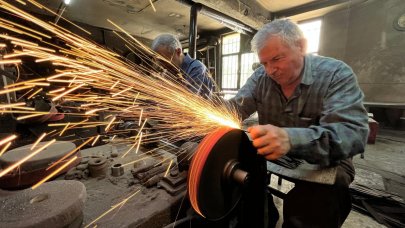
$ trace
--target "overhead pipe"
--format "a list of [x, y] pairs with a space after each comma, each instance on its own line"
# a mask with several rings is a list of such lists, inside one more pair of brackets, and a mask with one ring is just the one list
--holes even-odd
[[197, 21], [198, 11], [200, 11], [202, 6], [203, 5], [196, 3], [198, 4], [194, 4], [191, 6], [190, 17], [189, 36], [189, 54], [191, 58], [196, 58], [196, 54], [197, 36]]
[[315, 1], [311, 2], [288, 9], [283, 10], [275, 12], [272, 13], [271, 18], [273, 20], [278, 18], [287, 17], [293, 16], [311, 11], [317, 10], [328, 7], [343, 3], [347, 3], [349, 1], [345, 0], [324, 0], [322, 1]]
[[251, 34], [255, 33], [255, 29], [252, 28], [244, 24], [239, 22], [233, 18], [230, 17], [224, 14], [210, 8], [203, 6], [202, 5], [200, 12], [202, 14], [220, 22], [222, 24], [231, 29], [240, 33], [247, 34]]
[[195, 58], [196, 53], [197, 25], [197, 13], [199, 12], [204, 15], [218, 21], [222, 24], [231, 29], [237, 32], [252, 35], [257, 31], [255, 29], [240, 22], [235, 19], [215, 10], [205, 6], [199, 3], [196, 3], [191, 0], [176, 0], [181, 3], [182, 3], [191, 7], [190, 16], [189, 44], [189, 53], [191, 57]]

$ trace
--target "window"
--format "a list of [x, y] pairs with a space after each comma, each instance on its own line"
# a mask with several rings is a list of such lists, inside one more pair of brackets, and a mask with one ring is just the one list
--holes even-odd
[[222, 88], [227, 89], [237, 89], [237, 81], [238, 59], [238, 55], [231, 55], [229, 56], [224, 56], [222, 59]]
[[320, 20], [315, 20], [313, 21], [299, 23], [299, 26], [303, 32], [305, 37], [307, 38], [308, 45], [307, 49], [307, 53], [317, 54], [318, 52], [319, 45], [320, 33], [322, 21]]
[[258, 63], [259, 61], [258, 57], [256, 53], [245, 53], [241, 55], [241, 72], [240, 87], [242, 87], [246, 82], [249, 77], [253, 74], [254, 70], [253, 71], [252, 66], [254, 63]]
[[258, 62], [257, 54], [253, 53], [241, 53], [240, 49], [241, 37], [242, 36], [238, 33], [227, 35], [222, 37], [222, 70], [221, 89], [224, 94], [224, 99], [229, 99], [233, 97], [241, 87], [245, 84], [247, 79], [253, 72], [252, 67], [253, 63]]
[[221, 86], [226, 98], [228, 98], [228, 94], [233, 93], [230, 91], [236, 91], [238, 88], [238, 76], [239, 62], [240, 40], [240, 34], [238, 33], [229, 35], [222, 37], [222, 73]]
[[234, 53], [238, 53], [240, 49], [240, 35], [241, 34], [238, 33], [229, 35], [223, 37], [222, 54], [225, 55]]

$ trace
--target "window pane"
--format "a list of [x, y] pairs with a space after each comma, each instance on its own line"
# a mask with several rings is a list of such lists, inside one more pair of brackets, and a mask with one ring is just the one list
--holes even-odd
[[253, 63], [258, 63], [259, 61], [256, 53], [246, 53], [241, 55], [241, 74], [240, 87], [242, 87], [246, 82], [246, 81], [251, 75], [254, 72], [252, 68]]
[[238, 55], [230, 55], [232, 56], [227, 56], [222, 58], [222, 88], [228, 88], [226, 89], [233, 88], [237, 88], [237, 80], [238, 74], [237, 76], [238, 62]]
[[315, 20], [317, 21], [306, 22], [304, 23], [300, 23], [299, 26], [303, 32], [305, 37], [306, 37], [308, 42], [307, 53], [318, 53], [320, 35], [321, 23], [323, 21], [319, 20]]
[[240, 35], [241, 34], [238, 33], [229, 35], [223, 37], [222, 50], [222, 54], [228, 54], [235, 53], [239, 52], [240, 46]]

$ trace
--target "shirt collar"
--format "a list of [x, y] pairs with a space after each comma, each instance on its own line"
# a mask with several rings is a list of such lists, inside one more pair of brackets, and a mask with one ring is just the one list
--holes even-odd
[[188, 67], [192, 60], [193, 62], [193, 59], [186, 53], [184, 53], [184, 56], [183, 61], [181, 65], [181, 69], [184, 71], [187, 70]]
[[310, 85], [312, 84], [314, 80], [312, 74], [312, 57], [314, 57], [310, 54], [306, 54], [304, 58], [304, 67], [303, 74], [301, 82], [301, 84]]

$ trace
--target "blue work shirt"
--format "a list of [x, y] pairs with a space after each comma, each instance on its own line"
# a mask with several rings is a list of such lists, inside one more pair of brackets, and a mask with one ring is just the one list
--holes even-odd
[[181, 70], [186, 74], [184, 78], [188, 81], [187, 86], [190, 91], [204, 97], [209, 98], [214, 91], [214, 83], [211, 76], [209, 74], [206, 67], [203, 63], [198, 60], [192, 58], [185, 52], [183, 61], [181, 65]]
[[260, 125], [271, 124], [285, 129], [289, 136], [291, 144], [291, 150], [286, 154], [292, 157], [305, 160], [311, 163], [327, 166], [350, 157], [356, 154], [364, 152], [368, 131], [368, 116], [362, 102], [364, 96], [359, 86], [355, 75], [351, 68], [341, 61], [331, 58], [306, 54], [304, 68], [302, 74], [301, 82], [296, 88], [292, 96], [287, 99], [284, 95], [279, 85], [267, 75], [263, 67], [258, 68], [230, 102], [236, 107], [244, 120], [257, 110]]

